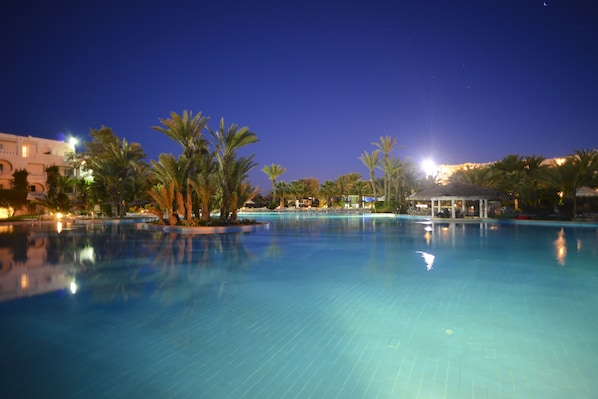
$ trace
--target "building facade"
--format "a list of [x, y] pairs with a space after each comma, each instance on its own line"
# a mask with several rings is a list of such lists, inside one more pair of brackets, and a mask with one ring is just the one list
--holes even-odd
[[53, 166], [58, 166], [61, 174], [76, 176], [69, 160], [69, 154], [74, 154], [76, 150], [74, 143], [27, 136], [19, 136], [0, 132], [0, 189], [10, 189], [15, 170], [23, 169], [28, 172], [28, 178], [29, 190], [28, 199], [32, 200], [42, 197], [47, 191], [47, 182], [46, 168]]

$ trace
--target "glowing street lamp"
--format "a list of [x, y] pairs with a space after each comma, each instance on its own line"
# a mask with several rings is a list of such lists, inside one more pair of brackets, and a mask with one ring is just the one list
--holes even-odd
[[73, 151], [76, 151], [76, 146], [78, 143], [78, 139], [75, 137], [73, 137], [71, 136], [68, 142], [71, 147], [72, 147]]
[[432, 159], [427, 159], [422, 162], [422, 167], [425, 173], [426, 177], [430, 176], [434, 177], [437, 173], [437, 166]]

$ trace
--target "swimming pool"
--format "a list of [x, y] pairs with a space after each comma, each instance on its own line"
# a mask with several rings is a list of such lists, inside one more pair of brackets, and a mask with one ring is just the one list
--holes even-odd
[[[3, 255], [0, 312], [0, 385], [3, 397], [196, 398], [592, 398], [598, 390], [594, 369], [598, 355], [598, 227], [492, 223], [422, 223], [416, 220], [362, 216], [319, 217], [306, 213], [251, 216], [271, 224], [252, 233], [205, 236], [183, 236], [139, 229], [135, 223], [73, 225], [57, 233], [55, 225], [14, 226], [0, 231], [0, 251]], [[418, 250], [434, 256], [431, 266]]]

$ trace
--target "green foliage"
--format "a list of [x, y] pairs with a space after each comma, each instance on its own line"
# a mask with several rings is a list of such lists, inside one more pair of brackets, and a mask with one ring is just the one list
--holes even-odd
[[[159, 209], [173, 209], [168, 213], [184, 214], [183, 224], [209, 223], [211, 210], [215, 207], [219, 208], [221, 222], [225, 223], [234, 222], [237, 217], [237, 209], [257, 194], [257, 190], [246, 182], [250, 170], [256, 166], [252, 155], [245, 157], [237, 157], [237, 150], [258, 141], [257, 136], [246, 127], [239, 128], [235, 123], [225, 128], [224, 119], [220, 120], [219, 128], [213, 132], [207, 125], [209, 119], [198, 114], [194, 116], [186, 110], [182, 115], [171, 113], [169, 119], [160, 119], [162, 126], [152, 127], [183, 146], [183, 154], [176, 158], [171, 154], [161, 154], [158, 162], [152, 162], [152, 172], [151, 177], [154, 182], [154, 190], [158, 185], [167, 186], [171, 183], [173, 188], [172, 203], [168, 208], [157, 203], [155, 192], [151, 195]], [[207, 141], [203, 133], [204, 128], [209, 131], [212, 142]], [[195, 221], [193, 214], [199, 215], [200, 221]]]
[[129, 143], [124, 139], [120, 139], [113, 133], [111, 129], [103, 126], [100, 130], [91, 130], [90, 134], [92, 141], [84, 144], [87, 151], [85, 155], [85, 167], [92, 170], [94, 179], [89, 191], [92, 203], [99, 204], [109, 204], [110, 216], [124, 216], [127, 207], [127, 203], [137, 199], [137, 193], [147, 191], [147, 166], [143, 161], [145, 154], [140, 144], [136, 143]]
[[68, 193], [70, 192], [75, 183], [75, 180], [68, 176], [61, 176], [59, 167], [54, 165], [46, 168], [47, 182], [46, 180], [47, 192], [42, 198], [37, 200], [37, 203], [44, 207], [50, 212], [69, 212], [72, 208], [72, 202]]

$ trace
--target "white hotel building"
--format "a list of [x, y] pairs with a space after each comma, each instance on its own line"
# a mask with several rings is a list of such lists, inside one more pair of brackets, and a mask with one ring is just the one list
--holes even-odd
[[10, 189], [14, 171], [24, 169], [29, 173], [27, 178], [29, 185], [29, 192], [28, 199], [36, 199], [47, 193], [46, 179], [46, 168], [52, 166], [58, 166], [62, 175], [74, 175], [75, 172], [68, 160], [68, 153], [75, 153], [75, 144], [67, 142], [27, 136], [19, 136], [0, 132], [0, 189]]

